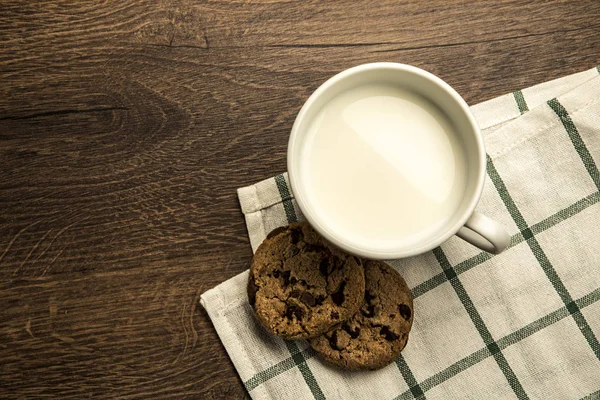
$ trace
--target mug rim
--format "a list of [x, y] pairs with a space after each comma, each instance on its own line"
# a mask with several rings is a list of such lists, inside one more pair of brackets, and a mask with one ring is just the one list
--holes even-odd
[[[288, 176], [294, 196], [300, 209], [312, 227], [316, 230], [327, 240], [336, 246], [351, 253], [365, 258], [386, 260], [410, 257], [430, 251], [457, 233], [473, 213], [482, 193], [485, 176], [485, 151], [481, 131], [465, 100], [448, 84], [440, 78], [433, 74], [420, 68], [405, 64], [390, 62], [378, 62], [358, 65], [340, 72], [330, 78], [318, 87], [305, 102], [297, 115], [291, 130], [287, 151], [287, 162]], [[436, 235], [435, 240], [431, 240], [434, 234], [430, 235], [419, 244], [413, 246], [401, 248], [399, 247], [382, 250], [375, 250], [364, 247], [358, 247], [344, 240], [342, 234], [332, 234], [325, 228], [326, 224], [313, 213], [310, 206], [305, 193], [306, 189], [297, 178], [297, 171], [295, 167], [294, 159], [299, 138], [304, 132], [300, 132], [299, 126], [314, 103], [321, 96], [332, 86], [338, 82], [352, 75], [378, 69], [391, 69], [419, 76], [431, 82], [451, 96], [466, 117], [473, 131], [478, 155], [479, 167], [475, 189], [467, 206], [463, 209], [462, 214], [452, 226], [445, 228], [445, 232], [441, 235]]]

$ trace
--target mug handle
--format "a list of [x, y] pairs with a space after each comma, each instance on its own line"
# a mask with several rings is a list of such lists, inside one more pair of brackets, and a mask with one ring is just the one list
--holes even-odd
[[511, 238], [509, 234], [503, 226], [486, 216], [476, 211], [475, 210], [462, 228], [458, 229], [457, 236], [471, 244], [487, 252], [494, 254], [498, 254], [505, 250], [510, 243]]

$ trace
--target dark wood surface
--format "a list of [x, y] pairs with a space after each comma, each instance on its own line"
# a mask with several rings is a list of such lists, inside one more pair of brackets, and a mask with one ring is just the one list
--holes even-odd
[[472, 104], [543, 81], [591, 68], [600, 62], [600, 1], [585, 1], [301, 1], [269, 0], [245, 1], [0, 1], [0, 398], [67, 397], [240, 398], [248, 396], [198, 299], [201, 293], [249, 267], [251, 252], [235, 189], [284, 171], [288, 132], [303, 101], [324, 80], [343, 69], [366, 62], [393, 61], [417, 65], [445, 79]]

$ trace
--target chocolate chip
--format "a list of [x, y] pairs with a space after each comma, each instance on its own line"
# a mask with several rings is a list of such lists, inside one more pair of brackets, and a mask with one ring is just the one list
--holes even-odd
[[251, 275], [248, 282], [248, 294], [249, 302], [253, 307], [256, 301], [256, 294], [258, 290], [258, 286], [256, 285], [254, 277]]
[[316, 305], [316, 300], [314, 296], [311, 293], [307, 292], [303, 292], [300, 297], [300, 301], [311, 307]]
[[299, 298], [301, 294], [302, 293], [298, 290], [293, 290], [290, 294], [289, 296], [293, 298]]
[[400, 304], [398, 308], [399, 310], [400, 315], [406, 320], [408, 321], [411, 317], [412, 312], [409, 306], [405, 304]]
[[290, 240], [292, 244], [294, 244], [298, 243], [303, 236], [302, 231], [299, 229], [292, 229], [290, 235]]
[[287, 227], [283, 226], [285, 227], [278, 227], [273, 230], [268, 234], [266, 238], [269, 239], [274, 237], [281, 233], [287, 230]]
[[282, 276], [284, 281], [284, 285], [287, 286], [288, 286], [290, 282], [290, 278], [291, 272], [289, 271], [283, 271]]
[[315, 299], [317, 305], [321, 305], [324, 301], [326, 298], [326, 296], [322, 295], [317, 295]]
[[334, 349], [337, 349], [337, 331], [334, 331], [329, 340], [329, 342], [330, 346]]
[[293, 315], [294, 317], [295, 315], [296, 319], [300, 320], [304, 317], [304, 312], [300, 307], [296, 306], [288, 306], [285, 312], [285, 316], [289, 319], [291, 319]]
[[342, 350], [347, 347], [350, 343], [350, 338], [345, 332], [336, 330], [336, 332], [335, 330], [330, 338], [329, 343], [332, 348], [338, 350]]
[[375, 313], [375, 306], [370, 304], [365, 308], [364, 306], [361, 310], [361, 313], [366, 317], [373, 317]]
[[290, 279], [290, 283], [293, 284], [297, 283], [298, 281], [298, 279], [292, 276]]
[[272, 275], [274, 276], [272, 277], [278, 278], [280, 277], [281, 271], [279, 270], [273, 270]]
[[336, 311], [332, 311], [330, 314], [331, 318], [334, 319], [339, 319], [339, 313]]
[[332, 269], [332, 266], [330, 262], [329, 258], [325, 258], [323, 259], [322, 259], [319, 265], [319, 270], [322, 275], [327, 276], [329, 275]]
[[339, 306], [343, 304], [345, 300], [344, 289], [346, 285], [346, 281], [343, 281], [340, 285], [338, 289], [331, 296], [332, 300], [335, 304]]
[[384, 336], [386, 340], [391, 341], [398, 339], [399, 336], [390, 330], [388, 326], [383, 326], [380, 331], [380, 335]]
[[350, 337], [354, 339], [358, 337], [360, 334], [360, 327], [356, 327], [355, 329], [352, 329], [349, 325], [345, 324], [342, 327], [343, 330], [347, 332], [350, 336]]
[[373, 300], [376, 299], [377, 296], [367, 291], [365, 294], [365, 299], [368, 303], [372, 303]]

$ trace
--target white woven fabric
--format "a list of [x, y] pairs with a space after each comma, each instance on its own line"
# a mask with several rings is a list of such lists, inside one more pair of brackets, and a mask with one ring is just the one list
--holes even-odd
[[[472, 107], [472, 111], [483, 131], [488, 155], [488, 176], [478, 209], [507, 227], [512, 236], [511, 248], [494, 257], [453, 237], [434, 251], [417, 257], [390, 262], [406, 279], [415, 296], [414, 324], [408, 344], [396, 362], [377, 372], [347, 372], [322, 364], [304, 341], [286, 342], [267, 333], [254, 320], [246, 295], [247, 271], [204, 293], [200, 298], [250, 395], [255, 399], [402, 399], [421, 398], [440, 399], [525, 398], [538, 399], [600, 399], [600, 172], [600, 69], [596, 68], [499, 97]], [[270, 230], [302, 218], [284, 174], [238, 190], [241, 207], [246, 219], [251, 244], [254, 251]]]

